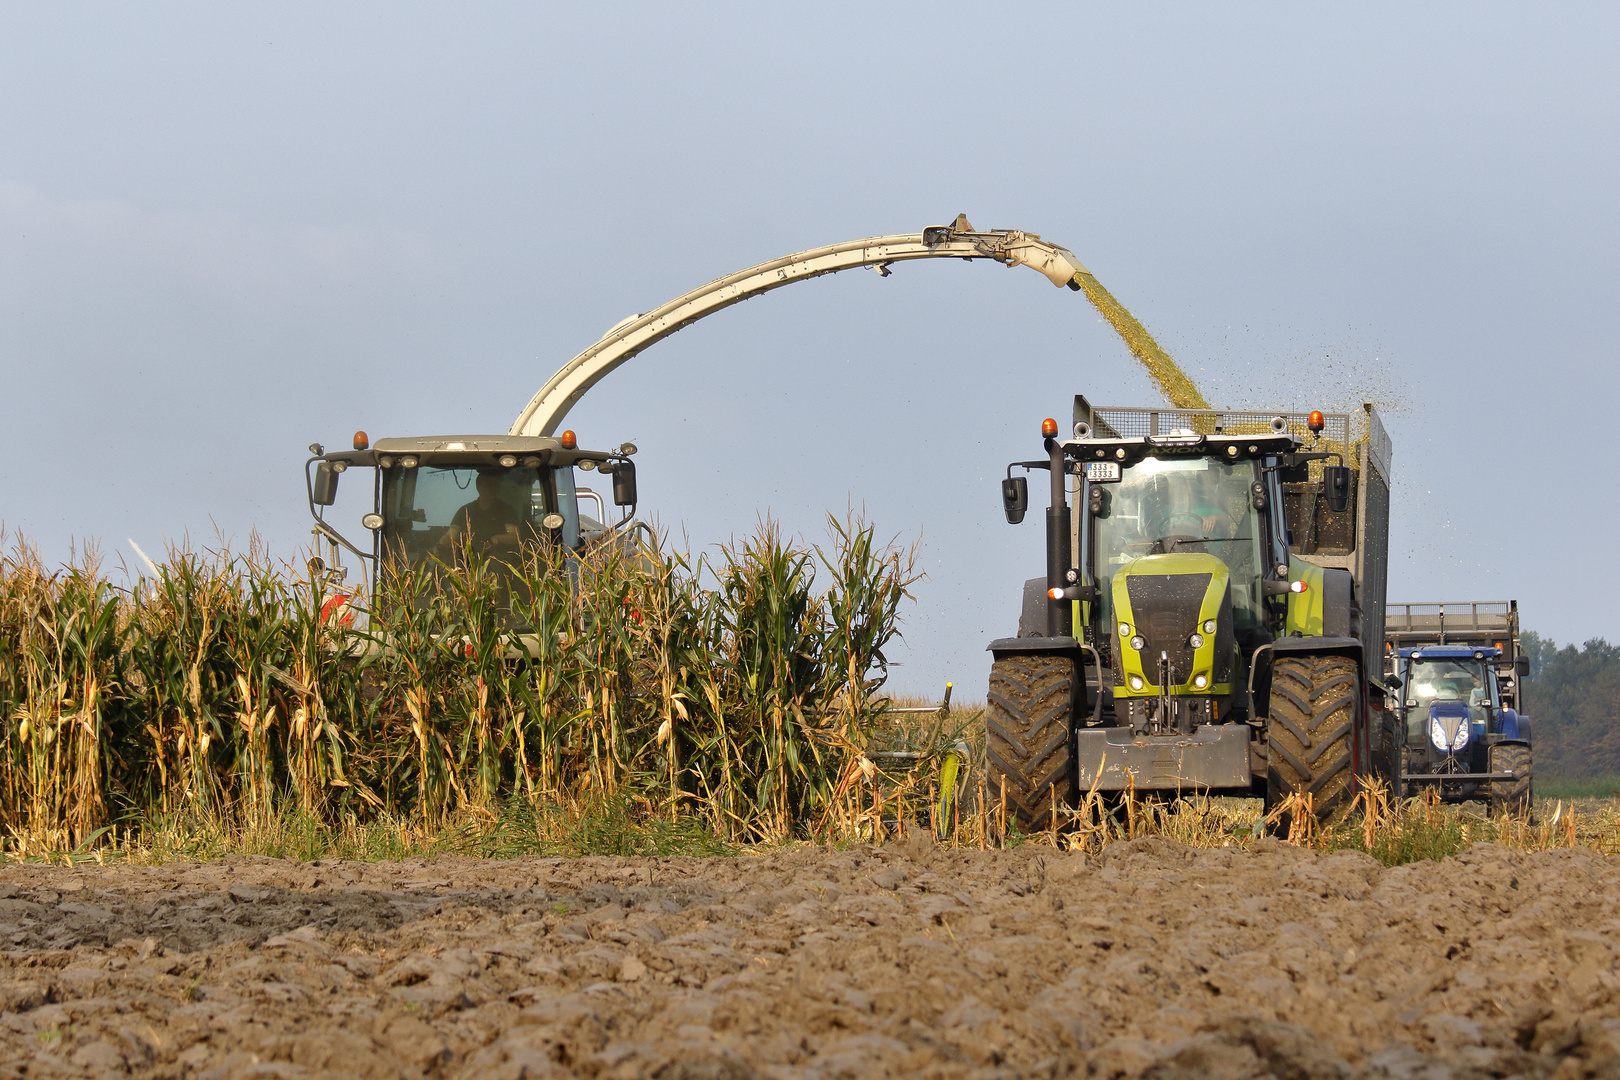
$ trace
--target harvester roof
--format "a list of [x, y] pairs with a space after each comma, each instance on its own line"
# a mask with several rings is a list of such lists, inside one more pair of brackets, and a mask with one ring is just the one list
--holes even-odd
[[396, 461], [407, 457], [437, 465], [494, 466], [520, 464], [531, 467], [547, 464], [560, 466], [571, 465], [581, 460], [605, 461], [629, 456], [626, 450], [587, 450], [565, 446], [563, 440], [553, 437], [500, 435], [452, 435], [378, 439], [369, 449], [336, 451], [322, 455], [326, 461], [341, 461], [351, 465], [388, 467]]

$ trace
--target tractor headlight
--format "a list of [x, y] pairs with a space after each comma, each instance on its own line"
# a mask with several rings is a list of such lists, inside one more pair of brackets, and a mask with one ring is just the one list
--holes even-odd
[[1202, 627], [1204, 634], [1214, 634], [1217, 629], [1217, 623], [1215, 619], [1208, 619], [1203, 623]]
[[[1429, 733], [1432, 744], [1438, 749], [1445, 752], [1456, 752], [1462, 750], [1468, 743], [1470, 736], [1470, 727], [1466, 717], [1452, 717], [1432, 716], [1429, 725]], [[1448, 721], [1455, 726], [1448, 736]]]
[[1129, 683], [1132, 689], [1140, 691], [1144, 688], [1144, 681], [1142, 677], [1138, 675], [1131, 675], [1129, 679]]
[[1195, 649], [1202, 647], [1205, 641], [1204, 637], [1201, 634], [1193, 633], [1188, 640], [1188, 644]]
[[1145, 646], [1145, 639], [1140, 636], [1131, 637], [1129, 644], [1134, 650], [1141, 651]]
[[1121, 622], [1118, 627], [1119, 635], [1122, 639], [1129, 639], [1132, 633], [1132, 629], [1129, 623]]
[[1208, 677], [1202, 673], [1194, 677], [1193, 684], [1195, 688], [1202, 689], [1208, 685]]

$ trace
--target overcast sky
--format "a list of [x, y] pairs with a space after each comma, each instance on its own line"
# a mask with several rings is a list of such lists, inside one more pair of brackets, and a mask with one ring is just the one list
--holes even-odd
[[[1620, 8], [1609, 5], [1006, 5], [586, 5], [5, 5], [0, 15], [0, 522], [57, 561], [88, 538], [118, 556], [257, 532], [288, 558], [309, 538], [301, 464], [310, 441], [345, 446], [350, 436], [502, 432], [548, 375], [613, 324], [723, 274], [808, 247], [968, 218], [979, 228], [1024, 228], [1072, 249], [1179, 359], [1213, 403], [1271, 409], [1379, 404], [1395, 444], [1391, 600], [1520, 599], [1526, 625], [1561, 642], [1620, 637], [1614, 425], [1616, 398]], [[1041, 417], [1065, 418], [1074, 392], [1106, 404], [1156, 404], [1146, 377], [1084, 299], [1025, 269], [942, 261], [842, 274], [771, 293], [687, 328], [606, 378], [568, 418], [586, 445], [637, 442], [643, 510], [698, 548], [747, 533], [765, 513], [810, 540], [823, 540], [825, 512], [861, 507], [885, 536], [922, 540], [923, 569], [893, 685], [933, 693], [948, 679], [981, 698], [990, 638], [1014, 632], [1020, 581], [1044, 569], [1038, 514], [1016, 529], [1001, 520], [996, 482], [1006, 462], [1038, 453]]]

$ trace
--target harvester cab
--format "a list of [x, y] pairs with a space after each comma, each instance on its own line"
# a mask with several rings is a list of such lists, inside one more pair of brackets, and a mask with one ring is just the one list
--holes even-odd
[[1403, 740], [1400, 756], [1402, 789], [1408, 796], [1431, 790], [1446, 802], [1487, 801], [1496, 810], [1528, 813], [1533, 799], [1533, 767], [1530, 719], [1519, 712], [1521, 678], [1528, 674], [1528, 657], [1520, 651], [1517, 602], [1476, 602], [1391, 605], [1386, 631], [1386, 668], [1391, 684], [1400, 687], [1397, 708]]
[[[601, 543], [627, 539], [645, 526], [633, 519], [637, 498], [633, 443], [611, 451], [581, 450], [572, 430], [555, 437], [479, 435], [382, 439], [372, 445], [364, 432], [356, 433], [351, 450], [327, 452], [317, 443], [305, 465], [308, 500], [318, 545], [324, 543], [326, 552], [311, 569], [340, 584], [347, 575], [341, 558], [345, 550], [360, 560], [361, 570], [394, 560], [404, 564], [451, 563], [462, 550], [514, 564], [526, 555], [550, 547], [577, 554]], [[325, 518], [336, 501], [340, 478], [350, 469], [369, 469], [370, 508], [358, 522], [370, 536], [356, 544]], [[610, 477], [612, 501], [620, 516], [614, 521], [604, 497], [585, 485], [580, 474], [592, 472]]]
[[1373, 774], [1394, 782], [1396, 732], [1383, 707], [1382, 620], [1387, 549], [1388, 439], [1369, 405], [1354, 439], [1349, 415], [1236, 413], [1217, 410], [1094, 408], [1077, 396], [1071, 437], [1059, 439], [1055, 420], [1043, 423], [1045, 459], [1012, 463], [1001, 489], [1009, 522], [1027, 510], [1027, 479], [1013, 470], [1048, 472], [1047, 575], [1027, 583], [1018, 637], [995, 640], [987, 719], [989, 768], [1024, 828], [1044, 828], [1084, 792], [1158, 791], [1264, 795], [1272, 806], [1299, 792], [1323, 815], [1347, 799], [1360, 779]]

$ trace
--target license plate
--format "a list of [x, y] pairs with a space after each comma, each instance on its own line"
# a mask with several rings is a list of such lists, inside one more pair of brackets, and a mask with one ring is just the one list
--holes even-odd
[[1088, 462], [1085, 466], [1085, 477], [1088, 482], [1118, 482], [1121, 478], [1120, 464], [1113, 462]]

